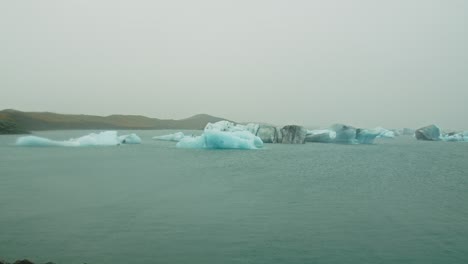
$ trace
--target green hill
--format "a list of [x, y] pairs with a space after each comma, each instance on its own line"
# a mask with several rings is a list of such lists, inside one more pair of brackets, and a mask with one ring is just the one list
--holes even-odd
[[78, 129], [191, 129], [196, 130], [203, 129], [208, 122], [216, 122], [225, 119], [203, 114], [193, 116], [189, 118], [178, 120], [161, 119], [153, 118], [137, 115], [115, 115], [105, 116], [60, 114], [48, 112], [25, 112], [8, 109], [0, 111], [0, 134], [20, 133], [27, 131], [40, 130], [55, 130]]

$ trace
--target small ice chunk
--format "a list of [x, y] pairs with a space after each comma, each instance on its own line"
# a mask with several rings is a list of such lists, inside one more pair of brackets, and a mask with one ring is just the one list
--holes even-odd
[[176, 133], [165, 135], [159, 136], [155, 136], [152, 138], [153, 140], [168, 141], [172, 141], [177, 142], [181, 140], [181, 139], [185, 137], [184, 133], [182, 132], [178, 132]]
[[131, 133], [133, 134], [119, 136], [119, 141], [123, 144], [141, 144], [142, 141], [140, 137], [134, 133]]

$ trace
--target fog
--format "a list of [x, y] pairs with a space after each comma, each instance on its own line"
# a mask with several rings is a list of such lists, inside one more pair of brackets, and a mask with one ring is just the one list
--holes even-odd
[[140, 114], [152, 117], [180, 119], [202, 112], [238, 121], [255, 121], [278, 124], [298, 124], [310, 126], [325, 126], [338, 122], [364, 127], [418, 127], [433, 123], [445, 128], [468, 129], [468, 95], [468, 1], [401, 0], [383, 1], [360, 0], [298, 1], [223, 1], [219, 0], [149, 1], [61, 1], [0, 1], [0, 109], [11, 108], [26, 111], [46, 111], [103, 115], [114, 114]]

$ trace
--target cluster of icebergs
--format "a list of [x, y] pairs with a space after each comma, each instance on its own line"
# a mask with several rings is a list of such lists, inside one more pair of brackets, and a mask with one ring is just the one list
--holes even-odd
[[93, 133], [78, 138], [74, 138], [67, 140], [61, 141], [53, 140], [41, 137], [33, 136], [24, 136], [17, 139], [16, 145], [21, 146], [56, 146], [71, 147], [94, 146], [113, 146], [123, 144], [141, 144], [141, 139], [138, 135], [134, 134], [124, 135], [118, 136], [117, 131], [105, 131], [98, 133]]
[[[220, 121], [215, 123], [208, 123], [200, 136], [186, 135], [182, 132], [166, 135], [152, 137], [156, 140], [170, 141], [177, 142], [176, 147], [181, 148], [212, 149], [255, 149], [262, 148], [264, 143], [303, 144], [307, 142], [350, 144], [373, 144], [376, 138], [393, 138], [401, 134], [414, 134], [415, 138], [419, 140], [442, 141], [463, 141], [468, 142], [468, 131], [461, 132], [441, 133], [440, 128], [435, 125], [427, 126], [416, 130], [404, 129], [400, 131], [387, 129], [380, 127], [372, 129], [363, 129], [341, 124], [336, 124], [327, 129], [308, 130], [302, 126], [292, 125], [282, 127], [251, 123], [245, 125], [237, 124], [227, 121]], [[93, 146], [113, 146], [123, 144], [141, 144], [141, 139], [137, 134], [120, 135], [115, 131], [105, 131], [67, 140], [60, 141], [34, 136], [25, 136], [17, 139], [16, 146], [59, 146], [70, 147]]]
[[434, 125], [428, 125], [430, 126], [423, 127], [415, 131], [415, 135], [416, 139], [420, 140], [433, 141], [441, 141], [462, 142], [468, 142], [468, 131], [458, 132], [454, 132], [442, 133], [440, 128], [438, 126]]
[[353, 127], [345, 125], [337, 124], [328, 129], [316, 130], [308, 130], [302, 126], [292, 125], [285, 126], [281, 128], [269, 125], [258, 124], [250, 123], [245, 125], [237, 124], [227, 121], [221, 121], [214, 123], [208, 123], [205, 128], [201, 136], [186, 136], [182, 132], [161, 136], [152, 137], [156, 140], [173, 141], [178, 142], [175, 147], [182, 148], [233, 149], [255, 149], [260, 148], [266, 143], [304, 144], [306, 142], [338, 143], [351, 144], [373, 144], [376, 138], [395, 138], [395, 132], [383, 128], [367, 129], [357, 129]]
[[249, 126], [237, 125], [228, 121], [222, 121], [215, 123], [208, 123], [205, 128], [201, 136], [186, 136], [181, 132], [168, 135], [153, 137], [154, 140], [177, 141], [176, 147], [181, 148], [213, 149], [257, 149], [263, 147], [263, 141], [251, 132], [253, 128]]

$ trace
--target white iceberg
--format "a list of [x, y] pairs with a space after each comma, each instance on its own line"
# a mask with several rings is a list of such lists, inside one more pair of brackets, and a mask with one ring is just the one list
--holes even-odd
[[378, 138], [395, 138], [396, 135], [394, 131], [387, 129], [386, 129], [382, 127], [378, 127], [373, 129], [373, 132], [375, 132], [379, 133]]
[[464, 132], [455, 133], [455, 132], [442, 135], [441, 138], [443, 141], [458, 142], [468, 142], [468, 131], [464, 131]]
[[306, 142], [336, 143], [349, 144], [373, 144], [376, 138], [382, 134], [387, 132], [389, 130], [375, 129], [357, 129], [351, 126], [340, 124], [335, 124], [329, 129], [323, 129], [309, 130], [307, 131]]
[[235, 125], [234, 123], [226, 121], [219, 121], [219, 122], [207, 124], [202, 135], [195, 137], [183, 137], [176, 145], [177, 148], [213, 149], [255, 149], [263, 147], [263, 141], [252, 133], [244, 125]]
[[35, 136], [27, 136], [19, 137], [16, 142], [16, 146], [56, 146], [71, 147], [94, 146], [113, 146], [123, 144], [138, 144], [142, 141], [136, 134], [132, 134], [119, 137], [116, 131], [106, 131], [98, 133], [93, 133], [78, 138], [74, 138], [67, 140], [62, 141], [52, 140], [46, 138]]
[[328, 129], [317, 129], [315, 130], [309, 130], [307, 131], [306, 142], [315, 142], [328, 143], [333, 142], [336, 137], [336, 132], [332, 130]]
[[165, 135], [159, 136], [155, 136], [151, 139], [157, 140], [164, 141], [171, 141], [178, 142], [185, 137], [184, 133], [182, 132], [178, 132], [176, 133]]
[[141, 144], [141, 138], [137, 135], [133, 133], [132, 134], [119, 136], [119, 141], [123, 144]]

